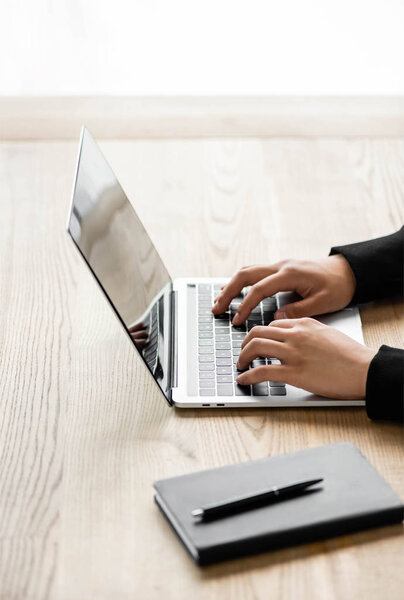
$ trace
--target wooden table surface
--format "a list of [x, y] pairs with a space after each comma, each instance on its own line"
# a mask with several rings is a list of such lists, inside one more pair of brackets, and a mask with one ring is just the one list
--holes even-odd
[[[156, 479], [343, 440], [353, 441], [403, 499], [404, 495], [402, 427], [370, 422], [363, 409], [175, 410], [166, 405], [64, 231], [78, 144], [68, 141], [21, 142], [0, 143], [0, 325], [0, 598], [44, 600], [131, 599], [258, 600], [272, 598], [313, 600], [403, 598], [404, 527], [398, 525], [277, 551], [202, 569], [195, 567], [154, 504], [152, 482]], [[244, 139], [108, 141], [101, 145], [150, 233], [172, 276], [229, 276], [241, 265], [290, 257], [325, 257], [331, 245], [370, 238], [394, 231], [404, 222], [404, 139]], [[403, 347], [403, 313], [400, 303], [385, 301], [361, 309], [366, 343], [376, 349], [381, 343]]]

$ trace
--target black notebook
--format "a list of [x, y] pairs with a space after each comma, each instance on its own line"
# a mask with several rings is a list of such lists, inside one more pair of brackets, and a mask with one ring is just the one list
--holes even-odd
[[[342, 442], [301, 451], [228, 466], [158, 481], [154, 485], [156, 491], [155, 500], [195, 562], [204, 565], [241, 556], [348, 533], [362, 529], [401, 522], [404, 517], [404, 507], [402, 501], [354, 445], [348, 442]], [[324, 478], [319, 490], [296, 497], [211, 521], [199, 522], [191, 515], [191, 511], [202, 506], [259, 491], [272, 486], [282, 486], [316, 478]]]

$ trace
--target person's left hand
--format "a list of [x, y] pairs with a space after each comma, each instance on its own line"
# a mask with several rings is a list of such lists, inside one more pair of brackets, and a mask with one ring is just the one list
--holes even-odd
[[281, 364], [257, 366], [239, 375], [236, 380], [241, 386], [270, 380], [283, 382], [322, 396], [340, 399], [363, 399], [366, 394], [366, 381], [370, 363], [376, 352], [360, 344], [336, 329], [327, 326], [311, 318], [301, 319], [286, 319], [273, 321], [270, 325], [254, 327], [245, 337], [237, 366], [241, 370], [246, 369], [253, 360], [259, 357], [280, 359]]

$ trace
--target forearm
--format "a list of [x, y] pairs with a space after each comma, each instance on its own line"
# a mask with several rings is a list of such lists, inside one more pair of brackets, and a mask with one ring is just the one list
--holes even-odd
[[403, 422], [404, 392], [404, 350], [402, 350], [383, 345], [370, 363], [367, 379], [366, 390], [366, 408], [369, 418], [376, 420], [387, 420]]
[[357, 303], [365, 302], [377, 299], [403, 295], [404, 249], [404, 226], [396, 233], [379, 238], [358, 243], [334, 247], [330, 251], [330, 255], [341, 254], [348, 261], [356, 279], [356, 290], [352, 302]]

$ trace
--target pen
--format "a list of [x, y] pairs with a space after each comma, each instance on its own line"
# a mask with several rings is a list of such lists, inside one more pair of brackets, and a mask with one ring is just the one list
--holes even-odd
[[222, 517], [237, 512], [267, 504], [269, 504], [274, 501], [280, 501], [289, 497], [303, 494], [307, 488], [323, 481], [322, 477], [317, 479], [310, 480], [280, 487], [274, 486], [265, 490], [242, 496], [237, 497], [217, 503], [211, 504], [197, 508], [191, 511], [192, 516], [199, 517], [203, 520]]

